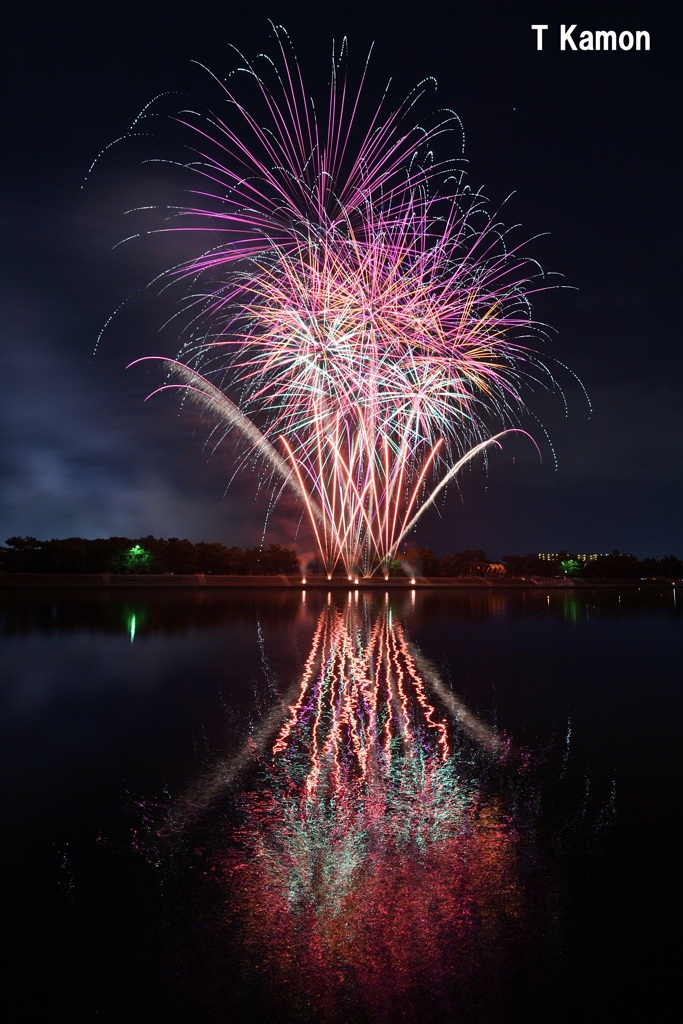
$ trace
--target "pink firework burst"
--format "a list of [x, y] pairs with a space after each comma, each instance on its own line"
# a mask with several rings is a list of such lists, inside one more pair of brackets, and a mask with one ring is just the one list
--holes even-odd
[[396, 110], [388, 107], [386, 95], [364, 120], [367, 63], [358, 85], [352, 89], [345, 71], [346, 46], [333, 58], [330, 91], [321, 116], [307, 92], [284, 31], [276, 30], [280, 61], [247, 62], [239, 74], [255, 89], [253, 108], [238, 99], [236, 86], [222, 84], [223, 114], [177, 116], [191, 143], [192, 198], [167, 230], [191, 232], [201, 251], [166, 274], [185, 286], [190, 334], [177, 361], [165, 360], [174, 380], [163, 387], [179, 387], [202, 402], [245, 442], [245, 456], [257, 453], [305, 504], [328, 574], [342, 564], [349, 575], [386, 568], [407, 532], [463, 464], [516, 427], [522, 406], [522, 378], [548, 372], [533, 350], [541, 332], [532, 319], [529, 297], [546, 286], [542, 273], [487, 212], [484, 197], [469, 188], [457, 159], [436, 163], [432, 148], [460, 131], [455, 114], [443, 111], [429, 128], [415, 124], [428, 86], [419, 86]]

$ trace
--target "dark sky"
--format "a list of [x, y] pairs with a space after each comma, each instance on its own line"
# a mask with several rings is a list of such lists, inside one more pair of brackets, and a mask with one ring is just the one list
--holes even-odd
[[[249, 56], [275, 49], [268, 17], [287, 26], [311, 92], [325, 95], [333, 38], [349, 37], [351, 66], [361, 67], [372, 42], [371, 90], [377, 96], [389, 77], [396, 103], [426, 74], [439, 82], [434, 104], [455, 108], [463, 122], [469, 179], [497, 206], [506, 201], [502, 217], [534, 241], [529, 251], [566, 285], [541, 297], [534, 312], [554, 329], [543, 355], [568, 365], [585, 383], [593, 412], [571, 374], [558, 372], [568, 402], [537, 389], [525, 395], [544, 460], [529, 445], [510, 443], [484, 467], [467, 472], [435, 513], [426, 515], [414, 539], [444, 553], [477, 546], [495, 557], [538, 550], [604, 551], [616, 548], [639, 555], [683, 554], [683, 414], [680, 322], [681, 168], [680, 107], [681, 17], [678, 4], [612, 3], [546, 3], [476, 4], [417, 0], [304, 4], [285, 2], [143, 3], [25, 3], [14, 8], [4, 32], [3, 332], [1, 390], [0, 541], [14, 534], [49, 537], [153, 534], [244, 545], [260, 542], [269, 504], [253, 473], [231, 483], [230, 451], [206, 448], [207, 429], [167, 401], [143, 402], [158, 379], [148, 368], [123, 369], [136, 356], [177, 353], [178, 336], [161, 327], [167, 311], [146, 284], [159, 269], [178, 260], [178, 242], [159, 237], [114, 248], [131, 230], [128, 207], [174, 201], [171, 178], [161, 165], [143, 162], [167, 154], [166, 127], [160, 118], [155, 134], [106, 148], [126, 132], [140, 109], [159, 92], [177, 93], [177, 107], [209, 108], [216, 100], [215, 86], [194, 60], [223, 75], [236, 65], [231, 43]], [[651, 52], [560, 52], [559, 28], [562, 23], [582, 29], [648, 30]], [[268, 518], [266, 541], [311, 546], [292, 499], [287, 499]], [[543, 52], [537, 52], [532, 23], [549, 23]], [[97, 336], [113, 312], [123, 304], [98, 343]], [[557, 453], [556, 467], [543, 428]]]

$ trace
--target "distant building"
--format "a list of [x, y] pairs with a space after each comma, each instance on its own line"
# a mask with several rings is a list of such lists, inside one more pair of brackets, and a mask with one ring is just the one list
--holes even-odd
[[[599, 553], [591, 553], [589, 554], [572, 554], [568, 556], [579, 562], [585, 563], [594, 561], [603, 556]], [[553, 553], [538, 553], [537, 557], [542, 561], [554, 562], [558, 561], [560, 556], [558, 552]]]

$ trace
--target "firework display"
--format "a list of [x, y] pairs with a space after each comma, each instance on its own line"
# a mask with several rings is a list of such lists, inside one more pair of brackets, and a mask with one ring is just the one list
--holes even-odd
[[[366, 102], [367, 67], [354, 87], [346, 71], [346, 46], [333, 55], [329, 95], [321, 108], [310, 97], [284, 31], [276, 30], [280, 57], [248, 63], [222, 88], [220, 114], [182, 113], [177, 116], [191, 148], [192, 197], [167, 230], [191, 233], [201, 252], [167, 272], [167, 279], [183, 284], [189, 325], [178, 360], [164, 360], [169, 373], [164, 388], [178, 387], [202, 403], [240, 442], [245, 466], [259, 456], [280, 483], [289, 485], [305, 504], [325, 569], [367, 574], [386, 570], [407, 532], [461, 466], [516, 426], [522, 406], [522, 377], [548, 372], [533, 352], [540, 331], [532, 319], [528, 296], [546, 286], [539, 266], [522, 253], [466, 181], [460, 157], [438, 161], [434, 147], [455, 148], [461, 125], [453, 112], [443, 111], [430, 122], [417, 121], [431, 84], [425, 82], [394, 110], [386, 96], [374, 108]], [[238, 97], [252, 89], [251, 105]]]

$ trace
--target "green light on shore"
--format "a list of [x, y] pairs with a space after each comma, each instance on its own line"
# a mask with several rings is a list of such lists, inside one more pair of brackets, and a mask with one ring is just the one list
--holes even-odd
[[153, 557], [152, 553], [139, 544], [134, 544], [122, 554], [121, 558], [122, 568], [128, 572], [144, 572], [149, 570], [153, 561]]

